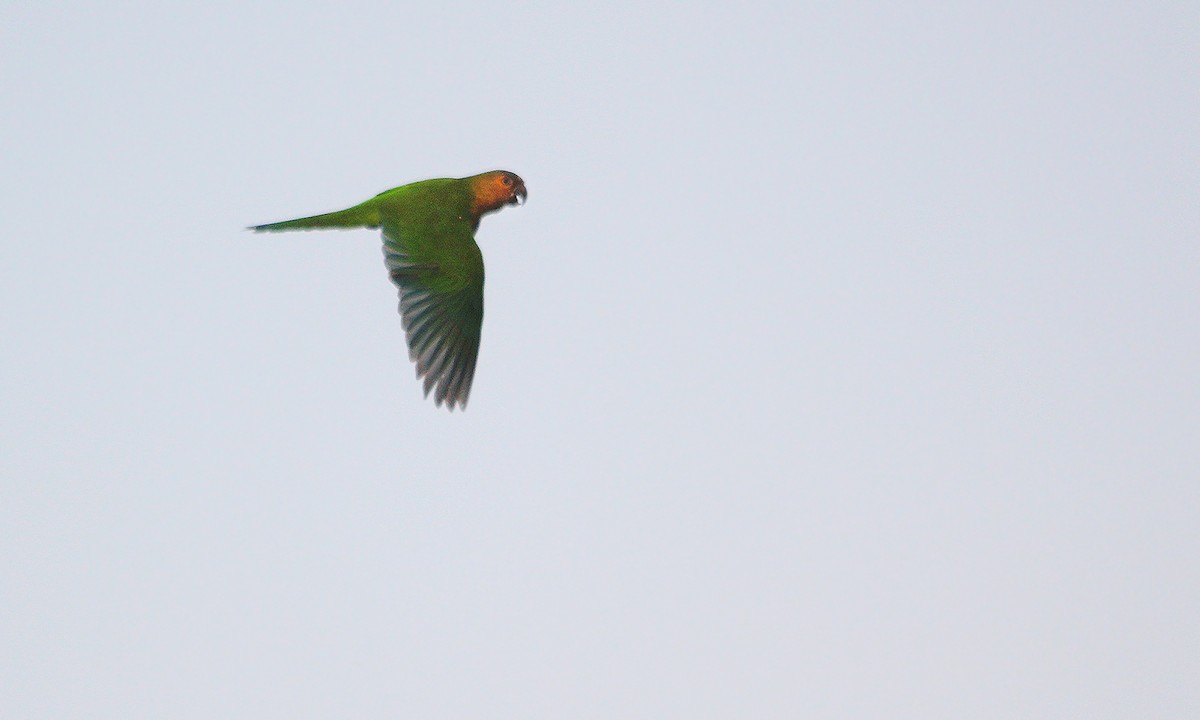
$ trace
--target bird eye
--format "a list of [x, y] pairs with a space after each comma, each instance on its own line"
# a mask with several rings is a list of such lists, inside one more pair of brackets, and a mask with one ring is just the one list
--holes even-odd
[[512, 178], [508, 176], [501, 176], [501, 182], [504, 186], [509, 187], [507, 186], [512, 186], [513, 182]]

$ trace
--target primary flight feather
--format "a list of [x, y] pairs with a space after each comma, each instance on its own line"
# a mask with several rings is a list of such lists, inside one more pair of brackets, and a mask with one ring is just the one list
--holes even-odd
[[398, 187], [342, 211], [251, 227], [256, 231], [276, 231], [345, 228], [382, 228], [386, 267], [399, 292], [399, 311], [418, 378], [423, 378], [426, 396], [433, 390], [436, 404], [466, 408], [478, 355], [483, 312], [484, 264], [474, 235], [482, 216], [510, 204], [520, 204], [528, 197], [523, 179], [509, 171], [492, 171], [465, 178], [427, 180]]

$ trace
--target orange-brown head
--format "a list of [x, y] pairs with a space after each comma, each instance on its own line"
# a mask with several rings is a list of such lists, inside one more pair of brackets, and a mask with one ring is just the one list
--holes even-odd
[[469, 178], [473, 192], [472, 212], [477, 219], [484, 214], [497, 210], [508, 204], [521, 204], [526, 200], [527, 192], [523, 180], [515, 174], [507, 171], [496, 170], [484, 173]]

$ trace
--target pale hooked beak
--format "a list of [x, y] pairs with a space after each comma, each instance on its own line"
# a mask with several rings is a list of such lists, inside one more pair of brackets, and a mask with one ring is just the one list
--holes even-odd
[[513, 194], [508, 203], [519, 206], [524, 204], [527, 198], [527, 192], [524, 186], [522, 185], [514, 189]]

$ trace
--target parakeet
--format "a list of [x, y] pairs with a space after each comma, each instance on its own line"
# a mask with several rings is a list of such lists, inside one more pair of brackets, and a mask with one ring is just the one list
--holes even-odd
[[418, 378], [423, 378], [426, 397], [433, 388], [436, 405], [466, 407], [472, 383], [480, 341], [483, 312], [484, 263], [474, 235], [482, 216], [510, 204], [522, 204], [528, 195], [523, 180], [513, 173], [499, 170], [459, 179], [430, 179], [394, 188], [360, 204], [341, 211], [252, 227], [248, 229], [259, 231], [365, 228], [381, 228], [386, 268], [399, 292], [399, 311]]

